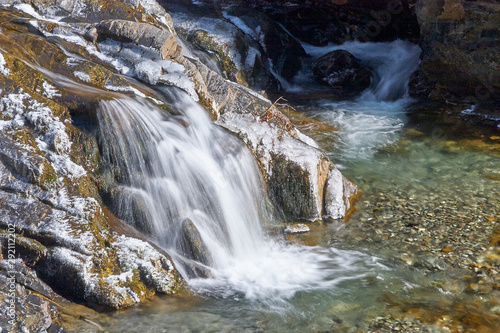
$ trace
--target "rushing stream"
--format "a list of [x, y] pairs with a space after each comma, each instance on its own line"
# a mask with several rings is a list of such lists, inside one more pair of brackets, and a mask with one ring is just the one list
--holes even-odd
[[[355, 101], [315, 101], [303, 108], [307, 115], [330, 125], [337, 130], [316, 130], [308, 126], [300, 129], [318, 141], [347, 176], [359, 185], [364, 194], [349, 222], [335, 222], [318, 227], [319, 233], [292, 238], [290, 243], [307, 242], [312, 236], [315, 246], [294, 245], [267, 234], [266, 230], [275, 223], [267, 210], [261, 179], [255, 161], [244, 145], [227, 133], [211, 123], [204, 110], [183, 93], [165, 90], [164, 94], [174, 105], [174, 112], [169, 114], [144, 101], [127, 99], [102, 102], [100, 123], [109, 162], [122, 170], [117, 198], [120, 216], [155, 236], [160, 244], [171, 254], [194, 294], [155, 300], [148, 305], [122, 311], [100, 320], [100, 325], [111, 332], [327, 332], [366, 330], [369, 320], [399, 311], [412, 302], [417, 302], [419, 308], [446, 311], [459, 299], [465, 299], [464, 288], [447, 288], [438, 259], [429, 264], [437, 273], [431, 277], [425, 265], [426, 258], [413, 257], [414, 247], [383, 245], [395, 235], [418, 239], [418, 232], [441, 227], [429, 220], [407, 235], [398, 233], [399, 223], [421, 218], [429, 210], [439, 216], [440, 203], [446, 203], [446, 214], [468, 214], [471, 206], [480, 203], [484, 214], [475, 218], [497, 213], [499, 205], [498, 181], [490, 181], [482, 175], [498, 172], [500, 164], [498, 157], [451, 144], [445, 145], [443, 135], [438, 140], [428, 128], [412, 128], [409, 113], [414, 107], [408, 96], [408, 79], [418, 65], [419, 48], [409, 43], [397, 41], [392, 43], [352, 43], [342, 46], [372, 67], [376, 74], [370, 89]], [[194, 229], [201, 239], [203, 254], [195, 254], [186, 244], [185, 231]], [[307, 48], [308, 53], [317, 57], [339, 47]], [[451, 244], [439, 239], [426, 245], [438, 250]], [[289, 86], [298, 90], [307, 78], [301, 78]], [[425, 263], [420, 266], [407, 264], [406, 257]], [[137, 222], [137, 207], [145, 207], [142, 211], [142, 222]]]

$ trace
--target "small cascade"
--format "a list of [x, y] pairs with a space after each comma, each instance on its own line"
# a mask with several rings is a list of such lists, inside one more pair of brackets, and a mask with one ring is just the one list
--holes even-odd
[[355, 41], [347, 42], [341, 45], [333, 45], [322, 47], [316, 47], [309, 45], [303, 45], [309, 55], [316, 58], [333, 51], [342, 49], [348, 51], [372, 69], [373, 73], [371, 85], [355, 101], [323, 102], [317, 110], [312, 114], [335, 126], [340, 130], [330, 135], [335, 136], [336, 148], [336, 154], [330, 156], [334, 161], [343, 164], [350, 160], [363, 160], [371, 158], [379, 149], [397, 142], [405, 121], [406, 108], [412, 101], [409, 95], [409, 81], [412, 74], [418, 67], [421, 50], [418, 45], [401, 40], [390, 42], [376, 43], [370, 42], [366, 43]]
[[373, 70], [372, 82], [370, 88], [365, 91], [359, 99], [362, 101], [394, 101], [410, 97], [408, 84], [412, 73], [416, 71], [418, 67], [421, 50], [419, 46], [407, 41], [397, 40], [392, 42], [368, 42], [350, 41], [340, 45], [333, 45], [322, 47], [316, 47], [308, 45], [303, 45], [309, 55], [315, 57], [319, 57], [332, 51], [339, 50], [346, 50], [362, 61]]
[[[261, 228], [261, 220], [269, 219], [264, 207], [265, 196], [257, 167], [253, 157], [243, 144], [211, 123], [205, 111], [185, 94], [175, 93], [173, 106], [183, 113], [178, 116], [171, 116], [143, 100], [121, 99], [101, 102], [100, 124], [105, 158], [112, 165], [118, 166], [120, 171], [118, 193], [115, 205], [119, 210], [118, 215], [158, 238], [159, 243], [176, 254], [178, 262], [191, 263], [199, 257], [204, 247], [211, 260], [201, 264], [210, 264], [214, 268], [226, 267], [230, 257], [241, 257], [262, 247], [263, 238]], [[184, 274], [192, 277], [192, 269]]]

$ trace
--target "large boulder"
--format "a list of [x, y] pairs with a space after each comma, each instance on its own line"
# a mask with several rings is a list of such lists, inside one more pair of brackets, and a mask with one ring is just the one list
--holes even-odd
[[500, 4], [490, 1], [473, 1], [449, 0], [437, 2], [430, 0], [420, 0], [415, 7], [421, 31], [420, 45], [422, 49], [422, 60], [420, 72], [414, 75], [413, 90], [437, 100], [453, 99], [475, 103], [499, 100], [500, 82], [500, 59], [498, 55], [500, 51], [498, 40], [500, 36]]
[[143, 23], [124, 20], [106, 20], [97, 25], [98, 41], [108, 38], [114, 40], [127, 43], [132, 42], [145, 47], [150, 47], [159, 51], [163, 60], [165, 60], [178, 58], [182, 52], [182, 48], [177, 42], [173, 33], [167, 30], [158, 28], [150, 24]]
[[346, 50], [335, 50], [317, 59], [312, 65], [312, 69], [315, 77], [342, 93], [349, 95], [359, 93], [366, 89], [370, 86], [372, 71], [359, 60]]

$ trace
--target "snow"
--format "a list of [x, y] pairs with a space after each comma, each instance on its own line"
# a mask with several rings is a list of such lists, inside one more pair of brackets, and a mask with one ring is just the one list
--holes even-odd
[[74, 73], [73, 71], [73, 75], [79, 79], [85, 82], [90, 82], [91, 78], [90, 77], [87, 73], [79, 71], [75, 71]]
[[[72, 144], [66, 131], [66, 126], [59, 118], [54, 116], [51, 110], [42, 103], [32, 99], [28, 93], [21, 93], [19, 94], [9, 94], [0, 99], [0, 110], [5, 120], [0, 125], [0, 129], [5, 130], [13, 130], [25, 126], [26, 122], [32, 125], [39, 136], [36, 140], [38, 146], [45, 154], [56, 172], [61, 175], [66, 176], [74, 180], [87, 175], [83, 167], [72, 162], [69, 156]], [[44, 87], [44, 94], [53, 95], [58, 95], [50, 84]]]
[[46, 97], [50, 99], [51, 99], [54, 97], [61, 97], [61, 95], [56, 88], [46, 81], [44, 81], [42, 86], [44, 90], [42, 94]]
[[69, 66], [76, 66], [80, 61], [81, 63], [81, 60], [73, 57], [68, 57], [66, 60], [66, 64]]
[[297, 134], [300, 140], [305, 143], [315, 148], [320, 148], [318, 144], [313, 139], [306, 135], [302, 133], [297, 129], [296, 130]]
[[140, 62], [135, 65], [135, 70], [139, 78], [144, 81], [152, 85], [156, 85], [159, 79], [163, 72], [163, 69], [161, 65], [151, 60], [146, 60], [141, 62]]
[[6, 63], [5, 59], [2, 53], [0, 53], [0, 73], [6, 76], [10, 75], [10, 71], [9, 69], [5, 67]]
[[183, 30], [187, 32], [190, 32], [198, 30], [202, 30], [208, 33], [208, 37], [215, 43], [217, 43], [220, 47], [236, 66], [238, 70], [242, 70], [242, 62], [240, 54], [235, 50], [238, 50], [235, 37], [239, 33], [239, 29], [233, 24], [224, 20], [204, 17], [197, 17], [196, 19], [192, 19], [183, 14], [172, 13], [172, 18], [177, 31]]
[[302, 233], [311, 231], [310, 230], [310, 229], [307, 225], [302, 223], [298, 223], [298, 224], [289, 225], [284, 229], [285, 233], [293, 234], [298, 233]]
[[142, 276], [144, 276], [148, 283], [154, 285], [155, 289], [160, 292], [171, 292], [175, 284], [174, 267], [172, 262], [146, 242], [133, 238], [127, 237], [122, 235], [116, 238], [113, 244], [113, 248], [115, 249], [118, 256], [121, 268], [129, 270], [139, 270]]
[[13, 6], [13, 7], [18, 10], [22, 11], [31, 16], [39, 20], [42, 20], [57, 23], [64, 17], [52, 17], [54, 18], [45, 17], [39, 14], [31, 5], [27, 4], [17, 4]]

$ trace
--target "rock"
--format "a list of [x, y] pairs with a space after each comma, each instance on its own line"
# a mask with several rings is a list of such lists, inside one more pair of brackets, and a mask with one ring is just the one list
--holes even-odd
[[[374, 41], [391, 41], [397, 39], [414, 40], [418, 39], [419, 32], [417, 21], [414, 13], [411, 9], [415, 2], [414, 0], [404, 0], [400, 1], [388, 0], [373, 1], [345, 0], [286, 1], [281, 2], [262, 0], [256, 0], [252, 2], [255, 9], [262, 11], [286, 28], [294, 36], [303, 41], [316, 46], [324, 46], [330, 43], [339, 44], [349, 40]], [[229, 3], [239, 3], [234, 0]]]
[[182, 239], [183, 247], [185, 250], [183, 254], [190, 258], [200, 262], [208, 266], [212, 261], [210, 254], [208, 251], [198, 230], [192, 221], [187, 219], [182, 222]]
[[[465, 101], [476, 104], [486, 102], [498, 101], [500, 97], [500, 76], [494, 74], [500, 72], [500, 62], [498, 55], [500, 48], [496, 38], [500, 35], [500, 5], [489, 1], [472, 1], [450, 0], [439, 2], [428, 0], [420, 0], [415, 7], [420, 27], [422, 55], [422, 61], [419, 75], [423, 78], [417, 81], [420, 87], [424, 86], [429, 91], [428, 95], [431, 99]], [[413, 85], [413, 94], [422, 89]]]
[[[224, 127], [237, 134], [245, 141], [257, 158], [262, 168], [267, 185], [268, 194], [277, 211], [287, 221], [305, 220], [312, 221], [321, 219], [326, 205], [330, 205], [329, 199], [325, 199], [324, 195], [329, 171], [335, 168], [331, 162], [322, 151], [302, 141], [294, 128], [287, 125], [288, 120], [283, 118], [282, 114], [276, 111], [272, 111], [257, 118], [254, 114], [238, 114], [234, 112], [228, 112], [223, 114], [217, 122]], [[330, 191], [340, 191], [337, 196], [349, 198], [354, 194], [343, 190], [350, 187], [342, 186], [338, 188], [331, 187]], [[260, 120], [261, 117], [268, 120]]]
[[[262, 46], [259, 39], [254, 37], [257, 32], [250, 29], [241, 30], [242, 24], [236, 24], [229, 20], [223, 18], [223, 14], [218, 10], [211, 8], [203, 7], [202, 11], [198, 12], [189, 7], [180, 7], [173, 14], [173, 20], [177, 33], [193, 46], [194, 52], [199, 55], [201, 60], [225, 79], [260, 90], [269, 90], [276, 91], [278, 87], [278, 82], [272, 73], [270, 60]], [[227, 16], [230, 20], [232, 16]], [[233, 21], [239, 23], [240, 21]]]
[[360, 61], [347, 51], [343, 50], [336, 50], [325, 55], [316, 60], [312, 65], [312, 69], [315, 77], [345, 94], [351, 95], [359, 93], [366, 89], [370, 86], [371, 78], [371, 70]]
[[184, 267], [187, 271], [187, 274], [192, 277], [202, 278], [206, 278], [210, 277], [210, 271], [204, 266], [209, 266], [212, 262], [211, 255], [206, 246], [197, 228], [191, 220], [185, 219], [182, 223], [181, 235], [177, 236], [176, 243], [181, 255], [186, 258]]
[[302, 68], [302, 60], [306, 58], [306, 54], [301, 44], [278, 24], [276, 23], [266, 15], [258, 11], [250, 9], [247, 6], [241, 7], [234, 6], [229, 9], [226, 16], [242, 29], [254, 39], [260, 42], [263, 51], [272, 62], [272, 67], [276, 73], [287, 80], [291, 80]]
[[178, 58], [182, 53], [182, 48], [177, 42], [173, 33], [169, 31], [161, 29], [149, 24], [122, 20], [106, 20], [97, 25], [98, 41], [101, 41], [107, 38], [122, 42], [128, 43], [132, 42], [142, 46], [154, 48], [160, 52], [162, 59], [166, 60]]
[[0, 134], [0, 160], [17, 175], [24, 178], [33, 183], [43, 184], [45, 180], [44, 177], [47, 173], [54, 172], [50, 165], [45, 159], [40, 156], [33, 153], [29, 150], [19, 145], [9, 137], [1, 133]]
[[[4, 300], [0, 305], [0, 327], [11, 332], [20, 332], [24, 331], [33, 332], [44, 331], [61, 333], [66, 332], [55, 322], [60, 319], [58, 309], [47, 298], [60, 300], [52, 290], [38, 278], [35, 272], [24, 265], [20, 259], [9, 259], [0, 261], [0, 299]], [[15, 298], [11, 298], [12, 293], [15, 293]], [[11, 299], [14, 303], [10, 303]], [[31, 292], [34, 291], [39, 294]]]

